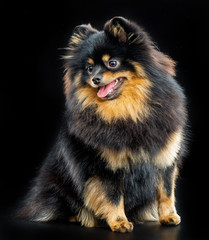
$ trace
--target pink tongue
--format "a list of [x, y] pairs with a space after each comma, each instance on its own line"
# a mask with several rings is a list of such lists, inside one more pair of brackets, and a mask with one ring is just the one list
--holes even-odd
[[115, 81], [112, 82], [104, 86], [100, 87], [100, 88], [97, 94], [98, 97], [103, 98], [107, 96], [109, 92], [115, 85]]

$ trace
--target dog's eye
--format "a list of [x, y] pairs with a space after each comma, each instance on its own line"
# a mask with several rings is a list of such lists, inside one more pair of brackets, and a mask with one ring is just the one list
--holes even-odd
[[91, 74], [93, 70], [93, 66], [91, 65], [89, 65], [87, 69], [88, 73], [90, 73]]
[[114, 68], [118, 65], [118, 62], [115, 60], [110, 60], [108, 63], [109, 67]]

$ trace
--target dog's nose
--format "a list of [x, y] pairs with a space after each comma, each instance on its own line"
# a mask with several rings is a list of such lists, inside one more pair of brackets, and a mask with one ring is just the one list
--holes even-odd
[[96, 74], [98, 75], [94, 76], [92, 80], [95, 85], [97, 85], [101, 82], [102, 78], [102, 75], [100, 74]]

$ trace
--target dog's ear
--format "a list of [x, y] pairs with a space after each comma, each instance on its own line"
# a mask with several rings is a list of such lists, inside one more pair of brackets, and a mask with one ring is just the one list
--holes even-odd
[[69, 44], [72, 48], [78, 46], [82, 41], [86, 39], [91, 35], [99, 31], [97, 31], [97, 30], [93, 28], [90, 24], [81, 24], [83, 25], [79, 25], [74, 28], [73, 33], [70, 39], [70, 43]]
[[122, 17], [115, 17], [105, 23], [104, 29], [105, 33], [110, 36], [116, 38], [119, 42], [123, 43], [134, 44], [140, 44], [143, 39], [143, 31], [140, 31], [140, 27], [135, 23], [128, 20]]
[[61, 57], [65, 60], [68, 60], [72, 58], [74, 58], [73, 57], [77, 51], [81, 43], [91, 35], [98, 32], [99, 31], [95, 29], [89, 24], [81, 24], [83, 25], [79, 25], [74, 28], [72, 35], [69, 41], [68, 47], [66, 48], [67, 52], [66, 55], [65, 55]]

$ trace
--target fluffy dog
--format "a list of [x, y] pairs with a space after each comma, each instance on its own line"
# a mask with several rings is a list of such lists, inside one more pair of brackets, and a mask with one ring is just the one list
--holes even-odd
[[42, 166], [25, 200], [24, 205], [19, 212], [19, 216], [34, 221], [47, 221], [59, 219], [67, 219], [71, 221], [79, 221], [83, 226], [92, 227], [98, 225], [101, 221], [107, 223], [112, 231], [129, 232], [133, 231], [133, 223], [149, 220], [156, 220], [165, 225], [176, 225], [180, 223], [180, 216], [176, 213], [175, 202], [175, 183], [178, 173], [179, 164], [185, 151], [185, 132], [187, 115], [186, 110], [185, 97], [183, 91], [174, 78], [175, 74], [175, 62], [157, 49], [146, 32], [135, 23], [121, 17], [115, 17], [105, 24], [103, 31], [98, 31], [89, 25], [80, 25], [75, 28], [69, 42], [65, 58], [64, 91], [66, 98], [66, 110], [61, 128], [55, 144]]

